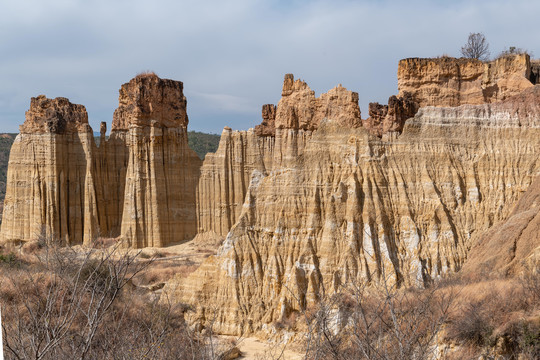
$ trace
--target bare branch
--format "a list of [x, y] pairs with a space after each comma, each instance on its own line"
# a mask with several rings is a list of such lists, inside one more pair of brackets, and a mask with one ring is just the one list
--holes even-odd
[[485, 61], [489, 59], [490, 54], [489, 49], [489, 45], [485, 37], [482, 33], [470, 33], [468, 39], [467, 43], [461, 48], [461, 53], [464, 57], [474, 59]]

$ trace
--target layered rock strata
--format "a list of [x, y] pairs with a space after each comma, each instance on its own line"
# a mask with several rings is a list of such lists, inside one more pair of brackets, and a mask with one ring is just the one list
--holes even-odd
[[314, 93], [303, 80], [294, 80], [293, 74], [286, 74], [284, 81], [281, 99], [277, 105], [264, 105], [262, 111], [263, 123], [249, 131], [232, 131], [227, 126], [223, 131], [218, 149], [215, 154], [207, 154], [201, 170], [198, 191], [197, 211], [198, 217], [198, 229], [200, 233], [211, 232], [225, 236], [238, 219], [247, 193], [251, 177], [254, 172], [268, 175], [274, 168], [282, 169], [296, 162], [311, 137], [312, 133], [324, 119], [332, 118], [338, 125], [353, 129], [362, 125], [358, 103], [358, 94], [350, 91], [341, 86], [335, 88], [317, 98]]
[[[33, 100], [10, 157], [7, 192], [1, 234], [3, 240], [30, 240], [41, 234], [62, 239], [66, 244], [88, 243], [100, 234], [123, 239], [131, 247], [162, 246], [193, 237], [196, 232], [227, 237], [217, 253], [186, 279], [177, 277], [163, 289], [173, 300], [192, 305], [195, 311], [187, 315], [193, 323], [210, 324], [220, 333], [238, 334], [258, 331], [299, 311], [307, 309], [343, 285], [389, 277], [400, 284], [427, 284], [442, 273], [461, 270], [471, 247], [478, 243], [478, 255], [488, 240], [481, 235], [495, 224], [491, 238], [502, 240], [508, 225], [523, 230], [507, 250], [511, 256], [487, 261], [488, 266], [502, 264], [514, 272], [514, 257], [536, 251], [528, 243], [536, 228], [536, 185], [529, 186], [539, 174], [540, 126], [540, 87], [531, 85], [536, 73], [527, 56], [504, 57], [488, 64], [462, 59], [407, 59], [399, 63], [400, 95], [390, 98], [388, 106], [372, 104], [369, 119], [362, 124], [357, 94], [339, 86], [317, 98], [305, 82], [286, 74], [279, 104], [263, 106], [263, 123], [254, 130], [234, 131], [225, 127], [217, 153], [207, 155], [203, 165], [187, 144], [186, 102], [181, 82], [160, 79], [154, 74], [141, 75], [122, 86], [110, 136], [106, 138], [106, 126], [101, 127], [100, 147], [95, 146], [84, 108], [61, 98], [51, 100], [41, 96]], [[526, 188], [530, 193], [513, 209]]]
[[120, 237], [131, 247], [160, 246], [192, 238], [197, 233], [196, 206], [196, 189], [201, 161], [188, 146], [186, 104], [182, 82], [160, 79], [154, 74], [145, 74], [136, 77], [120, 88], [119, 107], [115, 112], [110, 136], [106, 138], [106, 124], [102, 123], [100, 129], [100, 146], [96, 147], [84, 106], [71, 104], [67, 99], [61, 98], [51, 100], [44, 97], [33, 98], [20, 134], [14, 144], [11, 152], [8, 176], [8, 184], [1, 233], [3, 241], [23, 241], [46, 235], [70, 244], [89, 243], [99, 236]]
[[275, 136], [257, 136], [253, 130], [243, 131], [233, 131], [227, 126], [222, 133], [217, 153], [210, 153], [206, 155], [205, 160], [200, 172], [197, 194], [198, 233], [212, 232], [224, 237], [236, 222], [240, 214], [252, 173], [255, 171], [268, 174], [272, 168]]
[[47, 99], [44, 94], [32, 99], [24, 124], [20, 126], [20, 134], [16, 137], [11, 150], [7, 178], [7, 191], [5, 199], [1, 235], [3, 240], [20, 241], [37, 238], [41, 236], [60, 239], [64, 244], [75, 244], [88, 242], [96, 236], [99, 231], [99, 212], [98, 205], [100, 198], [98, 190], [99, 177], [94, 162], [96, 151], [92, 130], [88, 123], [88, 116], [84, 106], [70, 103], [66, 98]]
[[413, 101], [418, 103], [420, 107], [429, 106], [458, 106], [464, 104], [480, 104], [500, 101], [518, 94], [522, 91], [533, 86], [531, 79], [531, 63], [529, 55], [524, 54], [502, 56], [493, 61], [485, 63], [479, 60], [462, 58], [458, 59], [446, 57], [426, 59], [414, 58], [404, 59], [399, 62], [398, 69], [398, 84], [399, 96], [404, 96], [405, 92], [411, 93]]
[[[287, 152], [288, 143], [275, 135], [273, 168], [270, 173], [253, 171], [241, 212], [220, 250], [187, 279], [176, 278], [163, 290], [177, 301], [192, 305], [196, 311], [189, 315], [192, 322], [213, 323], [213, 329], [223, 333], [238, 334], [261, 330], [297, 311], [308, 309], [322, 297], [353, 281], [363, 282], [389, 276], [397, 282], [426, 284], [441, 274], [461, 269], [470, 248], [484, 231], [507, 216], [516, 202], [539, 172], [538, 153], [540, 149], [540, 87], [533, 87], [518, 96], [496, 104], [468, 105], [451, 108], [422, 107], [413, 118], [406, 122], [402, 135], [388, 142], [374, 138], [363, 128], [343, 127], [342, 121], [327, 117], [305, 143], [302, 152], [280, 164], [275, 161], [277, 153]], [[304, 85], [297, 83], [293, 87], [302, 91]]]
[[492, 275], [506, 276], [511, 275], [519, 275], [521, 271], [527, 268], [531, 269], [540, 268], [540, 223], [540, 176], [536, 178], [519, 200], [512, 211], [504, 220], [499, 222], [485, 232], [474, 245], [469, 253], [468, 258], [463, 270], [464, 276], [475, 278], [480, 278]]
[[128, 161], [126, 170], [122, 211], [121, 235], [132, 247], [163, 246], [176, 242], [193, 238], [196, 233], [196, 189], [201, 161], [188, 145], [187, 134], [188, 118], [186, 112], [187, 101], [183, 94], [183, 84], [178, 81], [162, 79], [153, 74], [147, 74], [134, 78], [120, 89], [119, 106], [115, 112], [112, 127], [112, 133], [119, 137], [123, 137], [126, 145]]
[[388, 101], [388, 105], [382, 105], [378, 103], [369, 103], [369, 118], [363, 121], [363, 125], [371, 134], [381, 137], [385, 134], [400, 134], [407, 119], [414, 117], [419, 107], [417, 103], [412, 98], [410, 93], [405, 92], [403, 97], [391, 96]]

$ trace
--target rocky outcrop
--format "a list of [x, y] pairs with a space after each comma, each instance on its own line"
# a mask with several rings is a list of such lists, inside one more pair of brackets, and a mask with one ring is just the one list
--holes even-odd
[[1, 235], [2, 240], [18, 242], [43, 236], [60, 239], [64, 244], [76, 244], [91, 241], [99, 232], [99, 217], [98, 204], [100, 195], [96, 186], [99, 179], [93, 159], [96, 152], [92, 130], [88, 123], [88, 116], [84, 106], [70, 103], [66, 98], [49, 99], [41, 95], [32, 99], [23, 124], [11, 150], [8, 168], [7, 193], [5, 199]]
[[414, 117], [419, 107], [417, 103], [413, 101], [410, 93], [405, 92], [403, 97], [391, 96], [388, 101], [388, 105], [382, 105], [378, 103], [369, 103], [369, 118], [363, 121], [363, 125], [371, 134], [381, 137], [385, 134], [400, 134], [407, 119]]
[[122, 212], [121, 235], [132, 247], [163, 246], [176, 242], [193, 238], [196, 233], [196, 190], [200, 160], [188, 146], [187, 133], [188, 118], [186, 112], [186, 99], [183, 94], [183, 84], [178, 81], [160, 79], [154, 74], [146, 74], [135, 78], [120, 87], [119, 106], [115, 112], [112, 127], [112, 134], [120, 132], [119, 136], [124, 136], [128, 157]]
[[407, 92], [411, 94], [414, 101], [418, 103], [420, 107], [429, 106], [458, 106], [464, 104], [479, 104], [497, 102], [518, 94], [522, 91], [533, 86], [530, 80], [531, 70], [530, 56], [526, 54], [515, 54], [501, 57], [493, 61], [485, 63], [479, 60], [462, 58], [458, 59], [446, 57], [428, 59], [412, 58], [400, 60], [398, 67], [398, 84], [399, 96], [403, 96]]
[[224, 238], [230, 229], [236, 222], [240, 214], [252, 173], [255, 171], [267, 174], [272, 168], [275, 136], [259, 136], [253, 130], [243, 131], [233, 131], [227, 126], [222, 133], [217, 153], [210, 153], [206, 155], [205, 160], [201, 168], [197, 194], [198, 233], [214, 232]]
[[[273, 167], [271, 173], [253, 172], [241, 212], [219, 251], [187, 279], [175, 278], [163, 290], [177, 301], [192, 305], [196, 311], [189, 314], [191, 322], [204, 324], [215, 320], [213, 329], [223, 333], [238, 334], [261, 330], [297, 311], [308, 309], [324, 295], [331, 295], [334, 290], [352, 280], [367, 281], [386, 275], [403, 284], [425, 284], [442, 273], [461, 270], [471, 247], [485, 230], [508, 216], [516, 202], [538, 173], [540, 166], [537, 155], [540, 149], [540, 87], [533, 87], [518, 96], [496, 104], [468, 105], [451, 108], [424, 107], [404, 125], [403, 134], [389, 142], [369, 136], [365, 128], [345, 127], [330, 117], [318, 123], [317, 130], [311, 133], [300, 153], [278, 164], [277, 153], [286, 153], [291, 143], [284, 139], [299, 135], [301, 130], [276, 131]], [[305, 85], [295, 82], [293, 88], [305, 93]]]
[[537, 177], [520, 199], [510, 214], [502, 221], [487, 230], [473, 246], [463, 269], [464, 276], [476, 279], [496, 274], [501, 276], [518, 275], [527, 268], [532, 269], [540, 267], [540, 222], [540, 177]]
[[96, 147], [85, 108], [81, 105], [71, 104], [66, 98], [48, 99], [43, 96], [33, 98], [24, 123], [12, 149], [8, 174], [8, 183], [1, 234], [3, 240], [23, 241], [46, 235], [70, 244], [89, 243], [99, 236], [120, 237], [131, 247], [162, 246], [192, 238], [197, 232], [196, 207], [196, 189], [201, 161], [188, 145], [186, 103], [181, 82], [159, 78], [154, 74], [145, 74], [136, 77], [120, 88], [119, 107], [115, 112], [110, 136], [106, 138], [106, 123], [100, 125], [100, 146]]
[[262, 121], [260, 125], [255, 126], [255, 134], [258, 136], [275, 136], [275, 128], [276, 106], [272, 104], [265, 104], [262, 108]]
[[41, 134], [45, 133], [60, 134], [83, 132], [89, 129], [87, 112], [83, 105], [75, 104], [70, 103], [68, 99], [60, 97], [53, 99], [48, 99], [43, 95], [31, 99], [30, 107], [26, 114], [25, 122], [20, 127], [20, 132], [28, 134]]
[[330, 119], [341, 127], [354, 128], [362, 126], [357, 94], [339, 86], [316, 98], [314, 93], [304, 81], [294, 79], [292, 74], [285, 75], [281, 98], [277, 106], [264, 104], [262, 111], [263, 122], [253, 130], [243, 131], [232, 131], [227, 126], [223, 131], [218, 149], [215, 154], [207, 154], [201, 170], [197, 196], [198, 233], [213, 232], [224, 237], [239, 218], [253, 172], [267, 175], [275, 168], [280, 169], [296, 162], [298, 157], [302, 155], [304, 149], [312, 134], [325, 119]]
[[277, 107], [275, 124], [276, 128], [285, 129], [298, 129], [311, 131], [316, 130], [323, 119], [332, 118], [341, 125], [352, 128], [361, 126], [360, 111], [358, 104], [358, 94], [350, 91], [340, 85], [317, 98], [314, 93], [304, 81], [300, 80], [295, 80], [292, 74], [285, 75], [282, 93], [282, 97]]

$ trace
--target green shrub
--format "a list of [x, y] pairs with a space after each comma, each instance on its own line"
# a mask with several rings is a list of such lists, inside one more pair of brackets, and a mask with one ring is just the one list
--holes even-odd
[[16, 265], [20, 262], [19, 261], [16, 255], [12, 252], [8, 253], [10, 254], [0, 254], [0, 263], [5, 265], [12, 266]]
[[220, 136], [215, 134], [209, 134], [200, 132], [190, 131], [188, 133], [188, 141], [190, 148], [196, 152], [200, 159], [204, 160], [205, 156], [208, 152], [215, 152], [217, 149], [219, 144]]

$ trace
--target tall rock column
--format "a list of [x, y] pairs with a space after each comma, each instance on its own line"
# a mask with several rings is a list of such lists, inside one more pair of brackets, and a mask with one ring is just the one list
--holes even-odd
[[154, 74], [146, 74], [138, 76], [120, 88], [119, 105], [114, 115], [111, 137], [116, 137], [120, 134], [124, 134], [128, 155], [121, 227], [121, 236], [131, 247], [164, 246], [193, 237], [196, 233], [196, 188], [201, 161], [188, 145], [187, 132], [188, 118], [186, 112], [187, 101], [183, 94], [183, 84], [178, 81], [161, 79]]
[[1, 231], [2, 241], [25, 241], [44, 236], [69, 244], [90, 243], [99, 232], [98, 217], [98, 200], [99, 194], [96, 190], [95, 166], [92, 160], [96, 148], [93, 138], [93, 133], [88, 123], [88, 116], [84, 106], [70, 103], [66, 98], [48, 99], [43, 95], [31, 99], [30, 109], [26, 113], [26, 119], [12, 147], [9, 161], [7, 187]]
[[206, 155], [201, 171], [197, 193], [198, 199], [197, 204], [198, 226], [199, 233], [213, 233], [225, 237], [240, 215], [251, 177], [254, 171], [265, 174], [271, 171], [274, 146], [274, 136], [257, 136], [257, 128], [246, 131], [232, 131], [229, 127], [225, 127], [222, 133], [217, 153], [210, 153]]

